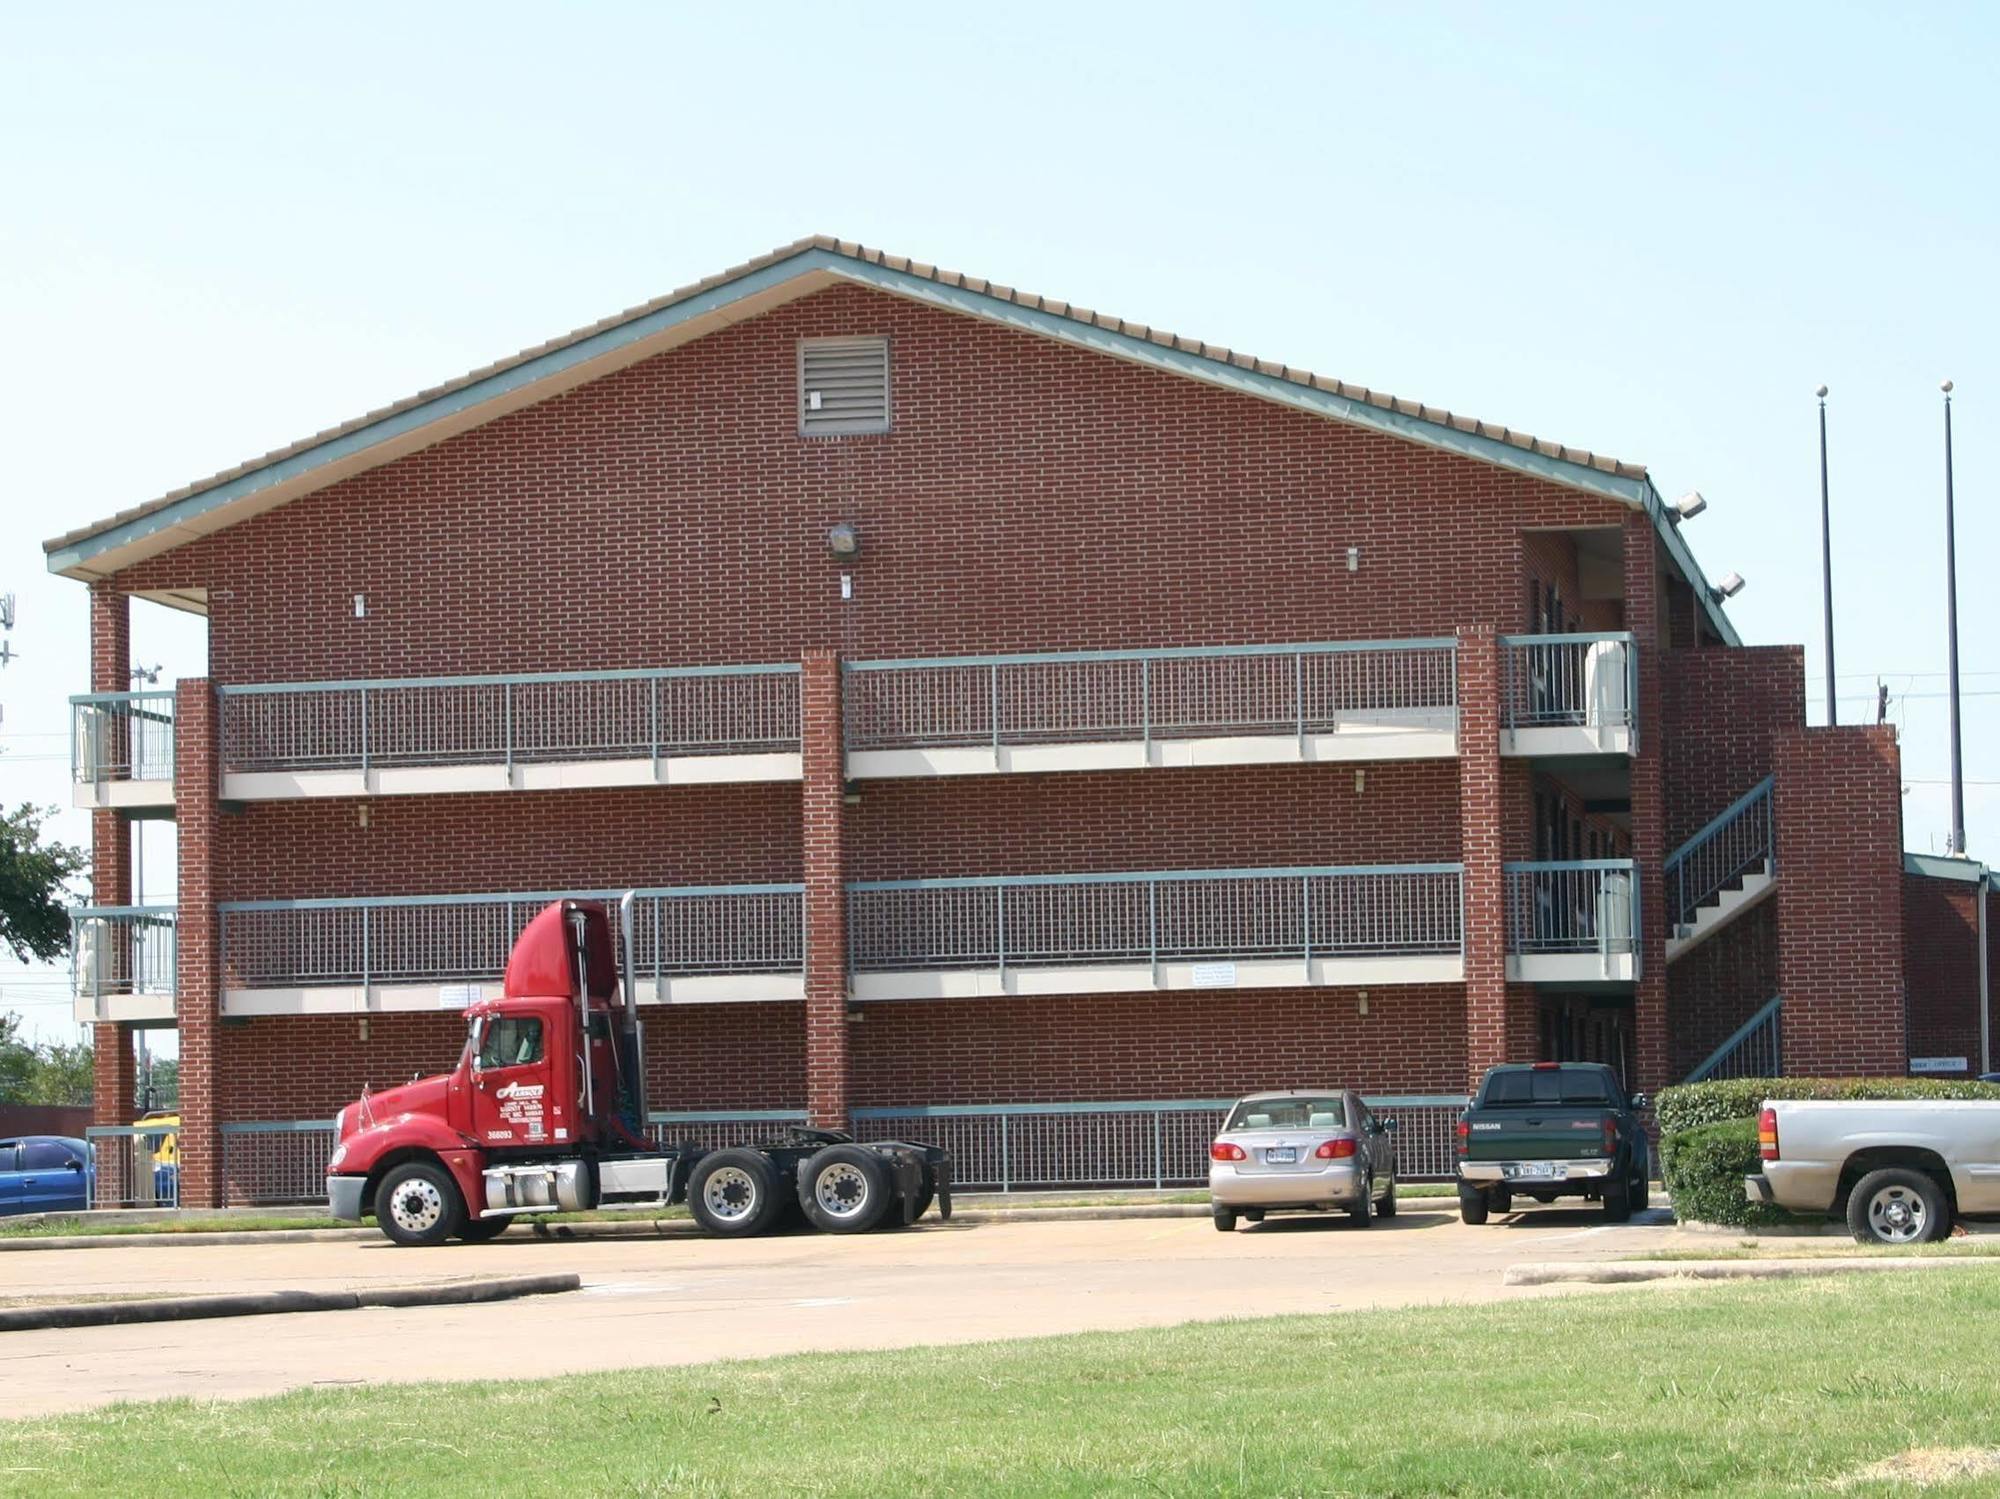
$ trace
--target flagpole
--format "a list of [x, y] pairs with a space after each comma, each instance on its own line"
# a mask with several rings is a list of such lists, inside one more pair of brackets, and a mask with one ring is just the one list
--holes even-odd
[[1952, 824], [1947, 853], [1963, 856], [1966, 850], [1960, 719], [1960, 694], [1955, 565], [1955, 534], [1951, 408], [1952, 380], [1946, 379], [1940, 385], [1944, 396], [1945, 442], [1945, 496], [1948, 650], [1948, 683]]
[[1819, 427], [1822, 515], [1823, 613], [1826, 687], [1828, 725], [1837, 725], [1837, 710], [1831, 567], [1826, 410], [1827, 387], [1823, 382], [1816, 389], [1819, 405]]

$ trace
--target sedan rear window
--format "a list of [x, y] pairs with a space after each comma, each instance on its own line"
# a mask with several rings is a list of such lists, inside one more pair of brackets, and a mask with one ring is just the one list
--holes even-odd
[[1611, 1105], [1612, 1099], [1605, 1074], [1593, 1069], [1542, 1069], [1497, 1073], [1490, 1081], [1482, 1106], [1493, 1107], [1536, 1105]]
[[1232, 1110], [1224, 1127], [1225, 1131], [1267, 1128], [1300, 1129], [1316, 1127], [1327, 1128], [1343, 1128], [1346, 1122], [1342, 1098], [1336, 1097], [1304, 1097], [1248, 1100], [1238, 1103]]

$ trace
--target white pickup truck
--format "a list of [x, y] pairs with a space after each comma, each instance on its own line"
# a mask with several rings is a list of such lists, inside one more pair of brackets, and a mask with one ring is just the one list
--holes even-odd
[[1758, 1120], [1762, 1172], [1745, 1178], [1746, 1198], [1800, 1214], [1843, 1215], [1855, 1239], [1863, 1243], [1906, 1244], [1946, 1238], [1958, 1218], [2000, 1214], [2000, 1101], [1770, 1101]]

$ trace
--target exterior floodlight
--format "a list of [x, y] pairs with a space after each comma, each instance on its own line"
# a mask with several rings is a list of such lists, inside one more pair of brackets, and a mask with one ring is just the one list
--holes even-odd
[[1677, 520], [1687, 520], [1699, 515], [1707, 508], [1707, 502], [1699, 491], [1691, 491], [1674, 502], [1672, 509]]
[[1710, 588], [1710, 595], [1713, 600], [1719, 603], [1740, 593], [1747, 582], [1739, 573], [1732, 571]]
[[827, 544], [833, 557], [841, 561], [850, 561], [858, 557], [861, 549], [861, 539], [857, 528], [852, 523], [842, 522], [831, 527], [827, 534]]

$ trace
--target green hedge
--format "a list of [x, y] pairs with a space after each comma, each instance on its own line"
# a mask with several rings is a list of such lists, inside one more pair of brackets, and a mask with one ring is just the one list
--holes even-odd
[[1663, 1176], [1678, 1220], [1757, 1227], [1789, 1221], [1785, 1213], [1745, 1198], [1743, 1179], [1761, 1171], [1755, 1120], [1735, 1119], [1706, 1125], [1662, 1138], [1661, 1149]]
[[1969, 1081], [1914, 1078], [1769, 1078], [1763, 1079], [1733, 1079], [1674, 1086], [1662, 1089], [1654, 1101], [1661, 1136], [1666, 1137], [1727, 1120], [1755, 1120], [1765, 1100], [1914, 1099], [2000, 1099], [2000, 1085]]

